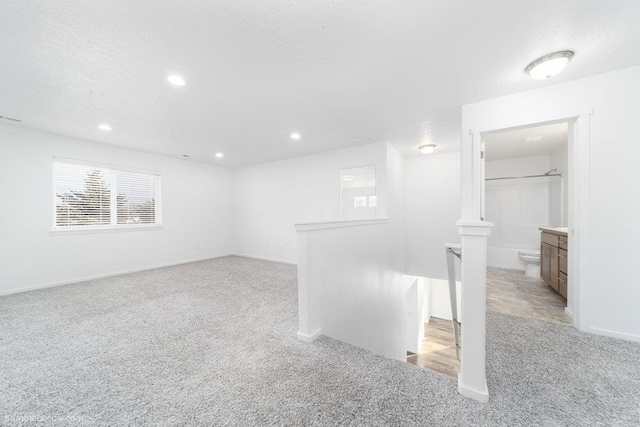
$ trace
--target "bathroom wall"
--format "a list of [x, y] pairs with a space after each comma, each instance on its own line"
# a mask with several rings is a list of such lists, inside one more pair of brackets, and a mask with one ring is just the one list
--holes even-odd
[[[551, 211], [551, 195], [557, 198], [555, 210], [560, 211], [559, 178], [544, 177], [536, 178], [485, 181], [485, 214], [486, 220], [495, 224], [488, 240], [488, 266], [524, 270], [526, 264], [518, 258], [518, 250], [531, 249], [539, 250], [540, 240], [539, 226], [552, 225], [550, 217]], [[550, 155], [503, 160], [487, 161], [485, 165], [487, 178], [544, 174], [550, 170]]]
[[562, 178], [558, 177], [552, 180], [550, 188], [550, 226], [567, 227], [568, 223], [569, 176], [568, 169], [568, 148], [565, 147], [554, 152], [550, 156], [550, 169], [557, 169], [557, 172], [565, 174]]
[[[485, 164], [485, 178], [491, 178], [543, 174], [549, 171], [550, 163], [550, 159], [549, 155], [542, 155], [538, 156], [534, 156], [497, 160], [487, 160]], [[491, 144], [487, 143], [486, 148], [487, 158], [491, 159]]]

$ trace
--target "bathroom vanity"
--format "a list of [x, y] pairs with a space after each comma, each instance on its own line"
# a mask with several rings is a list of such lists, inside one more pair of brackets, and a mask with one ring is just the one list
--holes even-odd
[[540, 259], [541, 278], [551, 287], [566, 299], [567, 294], [568, 234], [568, 228], [554, 228], [540, 227], [541, 233], [541, 261]]

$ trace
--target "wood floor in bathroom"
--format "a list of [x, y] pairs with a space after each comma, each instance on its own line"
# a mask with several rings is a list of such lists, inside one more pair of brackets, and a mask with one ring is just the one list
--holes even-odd
[[[565, 313], [566, 300], [540, 279], [527, 277], [521, 271], [493, 268], [487, 268], [487, 311], [513, 315], [552, 322], [570, 324], [571, 320]], [[425, 326], [425, 335], [421, 351], [417, 354], [409, 353], [406, 359], [409, 363], [456, 378], [459, 371], [459, 363], [456, 356], [452, 321], [433, 318]]]

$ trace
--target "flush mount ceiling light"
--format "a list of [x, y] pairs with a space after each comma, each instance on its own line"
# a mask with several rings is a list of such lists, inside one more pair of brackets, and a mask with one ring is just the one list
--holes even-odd
[[561, 51], [546, 55], [532, 62], [526, 67], [525, 71], [532, 79], [541, 80], [547, 79], [556, 75], [563, 71], [566, 66], [575, 54], [571, 51]]
[[345, 175], [341, 178], [345, 181], [352, 181], [356, 178], [352, 175]]
[[418, 149], [424, 154], [429, 154], [433, 152], [435, 150], [436, 146], [435, 144], [425, 144], [418, 147]]
[[220, 159], [224, 157], [224, 154], [220, 152], [219, 152], [215, 154], [215, 157]]
[[110, 131], [113, 129], [107, 124], [100, 124], [96, 127], [101, 130], [104, 131]]
[[302, 136], [298, 133], [293, 133], [290, 135], [291, 139], [295, 140], [299, 140], [301, 137]]
[[186, 82], [185, 81], [182, 77], [175, 75], [171, 75], [167, 77], [167, 80], [172, 84], [178, 86], [185, 86]]

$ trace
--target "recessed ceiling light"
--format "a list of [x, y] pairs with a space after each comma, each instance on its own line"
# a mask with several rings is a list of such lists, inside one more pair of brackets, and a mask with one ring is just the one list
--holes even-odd
[[185, 81], [182, 77], [175, 75], [171, 75], [167, 77], [167, 80], [171, 83], [177, 86], [183, 86], [187, 83]]
[[219, 152], [214, 155], [218, 158], [223, 158], [224, 156], [224, 154], [220, 152]]
[[107, 124], [100, 124], [96, 127], [101, 130], [104, 131], [110, 131], [113, 129]]
[[543, 136], [533, 136], [535, 137], [530, 137], [524, 138], [523, 142], [527, 143], [531, 143], [541, 141], [539, 140], [543, 139]]
[[299, 140], [301, 137], [302, 136], [298, 133], [292, 133], [290, 137], [291, 137], [291, 139], [295, 140]]
[[575, 54], [571, 51], [560, 51], [542, 57], [532, 62], [526, 67], [525, 72], [530, 75], [531, 78], [538, 80], [546, 79], [561, 73]]
[[435, 144], [425, 144], [418, 147], [418, 149], [424, 154], [429, 154], [433, 152], [435, 150], [436, 146]]
[[355, 177], [351, 175], [345, 175], [341, 178], [345, 181], [351, 181], [355, 179]]

